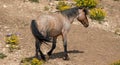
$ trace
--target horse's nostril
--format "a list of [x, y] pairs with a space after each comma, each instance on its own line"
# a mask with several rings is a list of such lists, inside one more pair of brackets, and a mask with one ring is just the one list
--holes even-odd
[[87, 28], [87, 27], [90, 25], [86, 24], [83, 26]]

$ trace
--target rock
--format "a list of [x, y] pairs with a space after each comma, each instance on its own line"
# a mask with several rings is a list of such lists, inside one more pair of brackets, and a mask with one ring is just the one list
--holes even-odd
[[4, 52], [8, 49], [4, 48], [3, 47], [2, 52]]
[[115, 34], [120, 35], [120, 28], [119, 28], [115, 30]]
[[7, 8], [7, 5], [4, 4], [3, 7], [6, 8]]
[[9, 46], [7, 43], [6, 47], [8, 48]]

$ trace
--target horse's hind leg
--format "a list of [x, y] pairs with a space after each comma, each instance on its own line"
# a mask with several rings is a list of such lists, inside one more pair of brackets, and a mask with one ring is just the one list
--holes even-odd
[[40, 57], [38, 56], [39, 48], [40, 44], [38, 40], [36, 40], [35, 43], [36, 51], [36, 55], [35, 53], [36, 58]]
[[53, 37], [52, 48], [51, 49], [47, 54], [50, 56], [55, 48], [56, 48], [56, 41], [57, 37]]
[[40, 47], [42, 43], [41, 41], [37, 40], [36, 41], [36, 45], [35, 43], [36, 51], [36, 56], [39, 60], [38, 51], [40, 54], [42, 59], [45, 60], [45, 56], [44, 55], [40, 49]]

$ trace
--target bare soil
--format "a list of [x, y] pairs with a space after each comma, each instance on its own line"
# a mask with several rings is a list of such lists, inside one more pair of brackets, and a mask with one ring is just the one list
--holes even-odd
[[[57, 46], [50, 59], [42, 65], [109, 65], [115, 61], [120, 60], [120, 51], [119, 53], [120, 47], [120, 36], [113, 33], [116, 28], [120, 28], [120, 11], [120, 1], [108, 0], [102, 0], [101, 3], [104, 8], [107, 12], [107, 16], [108, 15], [104, 21], [108, 23], [99, 24], [95, 22], [91, 22], [94, 20], [89, 19], [90, 25], [88, 28], [84, 28], [81, 23], [80, 23], [76, 21], [72, 24], [70, 32], [68, 34], [68, 51], [70, 59], [69, 61], [66, 61], [62, 59], [63, 55], [63, 45], [62, 41], [61, 36], [57, 39]], [[21, 62], [22, 58], [26, 58], [33, 57], [35, 54], [35, 47], [34, 38], [31, 33], [30, 28], [30, 23], [32, 19], [33, 19], [40, 15], [38, 14], [44, 11], [44, 6], [48, 5], [48, 2], [45, 0], [39, 3], [32, 3], [26, 0], [25, 1], [24, 3], [24, 0], [0, 0], [0, 52], [1, 52], [7, 55], [7, 57], [3, 59], [0, 59], [0, 65], [20, 65], [20, 60]], [[19, 45], [21, 49], [19, 50], [15, 50], [14, 52], [10, 53], [7, 51], [10, 49], [6, 48], [6, 47], [4, 40], [5, 35], [6, 35], [10, 33], [17, 33], [19, 36]], [[42, 47], [43, 52], [46, 54], [47, 51], [51, 48], [51, 44], [47, 45], [43, 44]]]

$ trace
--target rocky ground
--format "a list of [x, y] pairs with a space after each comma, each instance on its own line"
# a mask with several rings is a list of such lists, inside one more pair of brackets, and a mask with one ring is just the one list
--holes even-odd
[[[119, 53], [120, 47], [120, 36], [115, 34], [114, 32], [120, 28], [120, 14], [119, 16], [120, 12], [120, 1], [108, 0], [101, 0], [101, 6], [105, 9], [107, 13], [107, 17], [105, 18], [105, 22], [101, 24], [98, 24], [97, 22], [90, 19], [89, 18], [90, 25], [88, 28], [84, 28], [81, 23], [77, 22], [78, 21], [74, 22], [68, 35], [68, 52], [71, 60], [67, 61], [62, 60], [63, 55], [62, 54], [63, 50], [63, 46], [62, 41], [60, 36], [58, 39], [57, 46], [52, 56], [44, 65], [109, 65], [113, 62], [119, 60], [120, 60], [120, 51]], [[26, 0], [0, 0], [0, 52], [1, 52], [7, 55], [7, 57], [3, 59], [0, 59], [0, 61], [1, 65], [20, 65], [20, 62], [22, 58], [24, 58], [33, 57], [35, 53], [34, 40], [30, 30], [30, 21], [40, 15], [38, 14], [44, 11], [44, 7], [47, 5], [49, 6], [47, 1], [45, 0], [41, 0], [41, 2], [39, 3], [32, 3]], [[20, 50], [17, 50], [11, 53], [8, 52], [8, 48], [6, 48], [5, 40], [4, 39], [5, 35], [9, 34], [10, 33], [17, 33], [19, 36], [19, 42]], [[51, 47], [51, 44], [47, 45], [44, 45], [42, 46], [43, 52], [47, 52]]]

